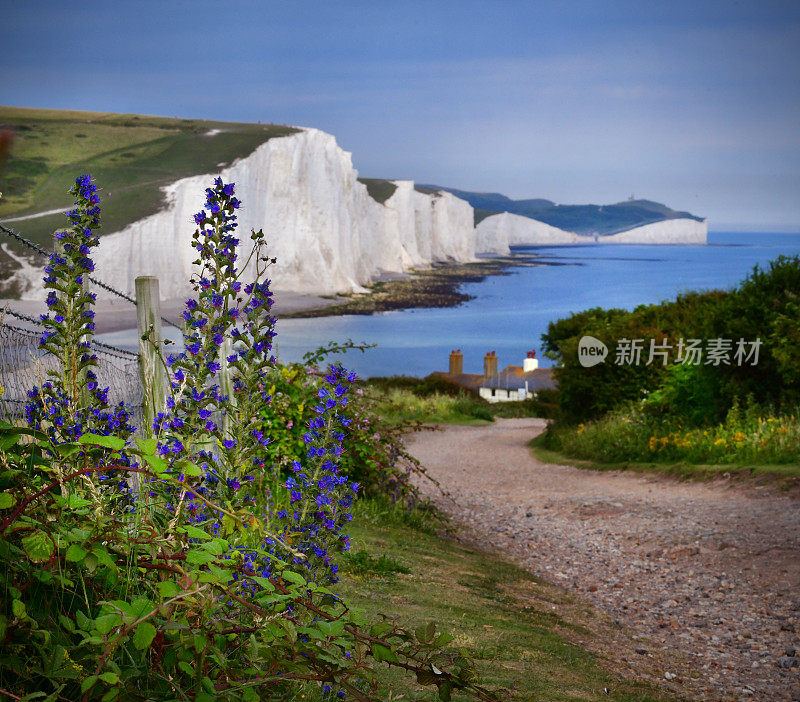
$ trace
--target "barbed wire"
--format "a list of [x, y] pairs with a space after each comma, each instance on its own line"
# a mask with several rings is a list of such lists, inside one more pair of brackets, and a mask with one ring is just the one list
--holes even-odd
[[[92, 346], [100, 347], [106, 350], [105, 352], [111, 355], [116, 355], [126, 359], [134, 358], [138, 358], [138, 354], [125, 349], [92, 339], [91, 342]], [[6, 314], [34, 324], [38, 326], [44, 326], [41, 321], [23, 313], [19, 313], [9, 309], [0, 310], [0, 318]], [[17, 331], [37, 334], [31, 330], [26, 329], [5, 323], [3, 325]]]
[[[13, 238], [38, 254], [49, 257], [52, 253], [7, 226], [0, 224], [0, 231]], [[126, 294], [119, 291], [99, 280], [93, 276], [87, 276], [91, 282], [98, 286], [127, 301], [136, 306], [136, 300]], [[169, 320], [162, 316], [160, 321], [181, 331], [182, 327]]]

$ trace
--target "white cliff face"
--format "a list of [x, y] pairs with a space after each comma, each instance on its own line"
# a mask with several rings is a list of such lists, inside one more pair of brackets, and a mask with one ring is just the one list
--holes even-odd
[[580, 237], [576, 234], [562, 230], [531, 218], [509, 213], [503, 213], [487, 217], [477, 224], [476, 231], [476, 248], [479, 253], [486, 253], [509, 254], [509, 246], [527, 244], [538, 245], [579, 243]]
[[700, 222], [687, 218], [671, 219], [634, 228], [617, 234], [596, 237], [575, 234], [526, 217], [509, 213], [502, 213], [485, 218], [476, 227], [476, 250], [480, 253], [508, 254], [510, 245], [546, 245], [598, 243], [603, 244], [707, 244], [707, 225], [705, 221]]
[[[321, 295], [364, 290], [363, 286], [385, 274], [395, 274], [439, 261], [468, 261], [475, 258], [475, 240], [472, 206], [449, 194], [424, 195], [415, 191], [411, 181], [398, 181], [396, 192], [382, 205], [370, 197], [352, 165], [351, 154], [340, 149], [333, 136], [311, 128], [294, 134], [268, 140], [252, 154], [218, 173], [225, 182], [236, 182], [236, 194], [244, 203], [239, 213], [240, 263], [247, 259], [250, 228], [263, 229], [268, 246], [267, 253], [278, 261], [267, 270], [274, 289]], [[189, 242], [195, 229], [193, 214], [204, 208], [205, 188], [211, 186], [214, 174], [185, 178], [166, 187], [167, 205], [161, 212], [133, 223], [121, 231], [102, 237], [94, 256], [98, 278], [131, 295], [137, 275], [158, 276], [162, 298], [169, 299], [189, 294], [188, 282], [196, 255]], [[28, 293], [25, 297], [40, 297], [40, 283]], [[99, 298], [108, 294], [98, 290]]]
[[685, 218], [676, 218], [641, 226], [621, 233], [598, 238], [600, 243], [637, 244], [692, 244], [705, 245], [707, 241], [707, 222]]

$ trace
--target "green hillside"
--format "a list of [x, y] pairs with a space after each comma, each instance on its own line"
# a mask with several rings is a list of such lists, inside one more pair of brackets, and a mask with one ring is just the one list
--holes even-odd
[[509, 212], [541, 221], [564, 230], [582, 234], [610, 235], [636, 227], [668, 219], [687, 218], [702, 221], [701, 217], [686, 212], [676, 211], [661, 203], [642, 199], [634, 199], [609, 205], [558, 205], [546, 199], [513, 200], [501, 194], [471, 192], [433, 185], [419, 186], [433, 190], [445, 190], [469, 202], [475, 209], [475, 224], [489, 216], [502, 212]]
[[[252, 124], [107, 113], [0, 107], [0, 128], [10, 128], [15, 135], [11, 153], [0, 175], [0, 220], [56, 209], [65, 210], [72, 204], [66, 191], [76, 175], [86, 172], [93, 175], [102, 188], [103, 226], [101, 233], [117, 231], [128, 224], [158, 211], [164, 205], [161, 187], [183, 177], [216, 171], [238, 158], [247, 156], [269, 138], [287, 135], [298, 131], [290, 127], [268, 124]], [[42, 243], [48, 242], [53, 231], [66, 223], [62, 213], [10, 223], [17, 230]]]

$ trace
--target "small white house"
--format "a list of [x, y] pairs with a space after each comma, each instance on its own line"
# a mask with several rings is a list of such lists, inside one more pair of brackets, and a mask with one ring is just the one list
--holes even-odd
[[535, 351], [529, 351], [523, 362], [523, 366], [508, 366], [502, 371], [497, 372], [497, 360], [494, 352], [490, 352], [485, 359], [485, 370], [484, 379], [478, 389], [479, 395], [489, 402], [497, 402], [518, 401], [534, 399], [540, 390], [556, 388], [551, 369], [539, 369]]

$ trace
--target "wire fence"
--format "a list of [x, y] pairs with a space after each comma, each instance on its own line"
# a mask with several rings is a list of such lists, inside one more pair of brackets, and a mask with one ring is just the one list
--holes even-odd
[[[43, 247], [3, 224], [0, 224], [0, 232], [38, 254], [49, 258], [52, 253]], [[136, 306], [136, 300], [128, 295], [116, 289], [93, 276], [87, 276], [91, 283]], [[181, 326], [162, 316], [160, 320], [165, 324], [181, 330]]]
[[[58, 359], [42, 350], [39, 343], [44, 328], [41, 319], [7, 308], [0, 310], [0, 416], [7, 421], [14, 421], [24, 417], [29, 391], [47, 381], [51, 373], [60, 371]], [[144, 393], [139, 366], [139, 354], [91, 338], [91, 348], [99, 360], [93, 370], [101, 387], [109, 387], [109, 403], [113, 405], [123, 401], [133, 412], [132, 423], [138, 427], [142, 427]], [[0, 224], [0, 232], [41, 256], [49, 257], [51, 252], [5, 225]], [[137, 300], [90, 275], [91, 283], [134, 305]], [[181, 326], [161, 316], [162, 322], [180, 330]]]
[[[51, 372], [60, 372], [60, 363], [58, 359], [39, 348], [40, 330], [10, 324], [4, 320], [0, 326], [0, 384], [3, 390], [0, 400], [0, 415], [8, 422], [24, 416], [29, 392], [35, 385], [39, 387], [49, 379]], [[123, 402], [130, 407], [133, 413], [133, 424], [141, 426], [144, 394], [139, 372], [138, 355], [93, 341], [91, 348], [99, 360], [93, 370], [101, 387], [109, 387], [109, 404]]]

